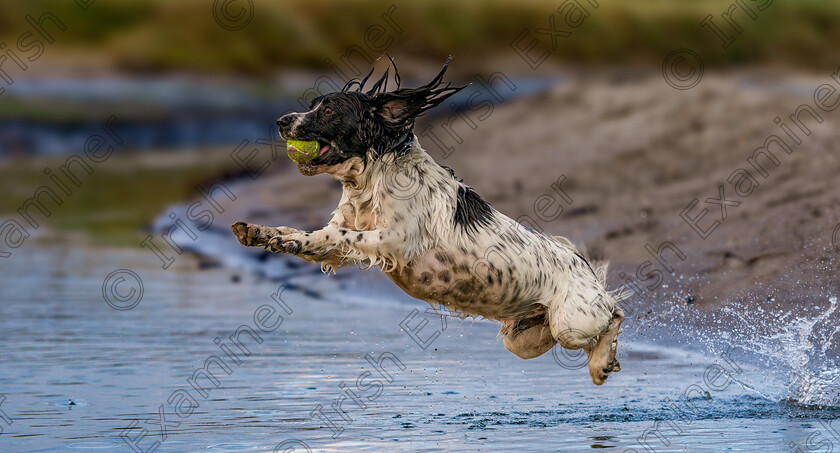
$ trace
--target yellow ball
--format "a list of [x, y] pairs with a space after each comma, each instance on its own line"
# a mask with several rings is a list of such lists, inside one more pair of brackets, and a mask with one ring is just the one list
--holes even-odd
[[314, 159], [318, 155], [320, 148], [318, 141], [287, 140], [287, 153], [290, 159], [297, 163], [304, 164]]

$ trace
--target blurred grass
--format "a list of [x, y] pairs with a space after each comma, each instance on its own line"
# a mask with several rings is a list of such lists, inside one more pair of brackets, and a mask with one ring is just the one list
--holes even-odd
[[[71, 187], [72, 195], [67, 196], [57, 191], [63, 203], [57, 207], [48, 197], [41, 198], [52, 214], [45, 221], [37, 209], [30, 210], [39, 223], [57, 229], [88, 233], [98, 241], [112, 245], [137, 246], [147, 234], [145, 229], [168, 205], [197, 197], [195, 185], [200, 183], [205, 187], [240, 170], [229, 156], [229, 149], [192, 153], [151, 152], [147, 153], [115, 153], [105, 163], [94, 166], [94, 173], [90, 175], [80, 174], [81, 187]], [[43, 185], [57, 190], [43, 172], [46, 167], [54, 171], [67, 160], [66, 156], [51, 158], [4, 160], [0, 166], [0, 207], [2, 218], [13, 218], [22, 222], [16, 210]]]
[[[0, 6], [0, 37], [9, 42], [29, 28], [23, 16], [52, 12], [69, 27], [57, 37], [57, 46], [103, 53], [120, 68], [138, 71], [183, 70], [261, 73], [292, 67], [324, 67], [323, 58], [337, 59], [349, 45], [364, 43], [364, 29], [373, 24], [384, 24], [380, 16], [391, 2], [351, 0], [256, 0], [253, 20], [244, 30], [227, 31], [213, 21], [212, 0], [99, 0], [84, 13], [70, 0], [33, 0], [26, 2], [3, 2]], [[752, 21], [739, 11], [734, 15], [745, 30], [728, 49], [723, 49], [719, 39], [699, 22], [710, 13], [718, 25], [729, 30], [720, 15], [732, 5], [734, 0], [599, 0], [600, 5], [570, 37], [560, 39], [553, 60], [592, 63], [660, 62], [674, 48], [687, 47], [699, 52], [707, 64], [733, 64], [777, 61], [807, 66], [833, 67], [840, 53], [840, 2], [825, 0], [775, 0]], [[535, 28], [547, 27], [548, 17], [563, 1], [520, 0], [515, 2], [496, 0], [429, 0], [396, 3], [395, 20], [404, 31], [393, 51], [399, 56], [440, 60], [451, 54], [465, 60], [482, 60], [495, 54], [516, 57], [508, 45], [524, 28], [546, 43], [548, 36], [534, 34]], [[245, 0], [230, 4], [231, 11], [236, 11]]]

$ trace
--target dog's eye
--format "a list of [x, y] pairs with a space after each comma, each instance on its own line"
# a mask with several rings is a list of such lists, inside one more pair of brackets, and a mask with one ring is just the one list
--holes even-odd
[[325, 107], [324, 113], [327, 115], [331, 115], [335, 112], [331, 108], [327, 107], [326, 109]]

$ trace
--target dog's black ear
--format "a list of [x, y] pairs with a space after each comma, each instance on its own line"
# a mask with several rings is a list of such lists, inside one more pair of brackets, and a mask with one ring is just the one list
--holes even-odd
[[450, 83], [443, 84], [442, 79], [448, 67], [451, 56], [440, 72], [429, 84], [416, 88], [406, 88], [398, 89], [392, 92], [384, 92], [373, 94], [371, 101], [374, 113], [378, 114], [385, 122], [393, 126], [407, 126], [412, 124], [414, 119], [430, 109], [438, 105], [446, 99], [466, 87], [451, 87]]

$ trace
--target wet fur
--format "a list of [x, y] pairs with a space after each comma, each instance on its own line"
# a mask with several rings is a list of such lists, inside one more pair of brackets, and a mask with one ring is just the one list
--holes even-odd
[[615, 340], [623, 318], [614, 296], [604, 286], [605, 266], [594, 269], [582, 254], [565, 238], [547, 236], [527, 228], [492, 208], [474, 190], [456, 178], [451, 170], [436, 163], [422, 148], [413, 132], [414, 118], [460, 89], [441, 84], [444, 70], [429, 84], [419, 88], [384, 91], [381, 78], [374, 90], [362, 94], [363, 80], [358, 91], [335, 93], [315, 100], [312, 110], [277, 120], [285, 139], [315, 140], [330, 145], [328, 153], [298, 168], [304, 175], [326, 173], [341, 182], [344, 193], [328, 224], [320, 230], [308, 232], [286, 227], [266, 227], [238, 222], [231, 227], [242, 244], [291, 254], [320, 264], [323, 271], [331, 274], [344, 265], [376, 266], [409, 295], [435, 306], [442, 305], [462, 316], [478, 316], [502, 322], [501, 335], [507, 348], [524, 359], [539, 356], [557, 344], [570, 349], [584, 349], [590, 357], [589, 369], [593, 382], [600, 385], [611, 371], [621, 369], [615, 359]]

